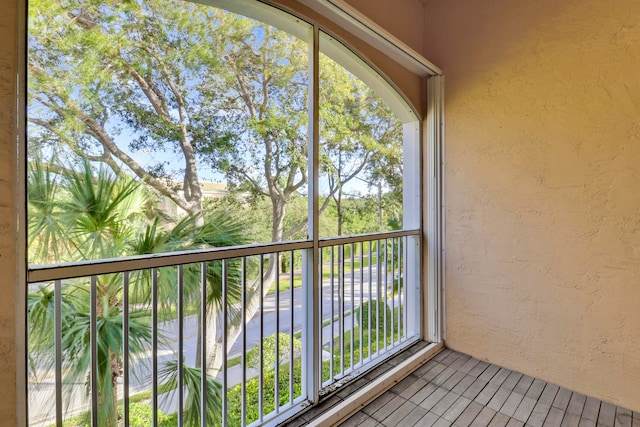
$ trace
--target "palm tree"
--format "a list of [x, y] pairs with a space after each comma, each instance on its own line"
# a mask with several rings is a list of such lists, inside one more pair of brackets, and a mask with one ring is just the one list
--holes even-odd
[[[212, 212], [203, 221], [188, 217], [174, 224], [163, 224], [157, 215], [150, 221], [154, 204], [150, 192], [138, 182], [126, 177], [115, 177], [104, 168], [94, 171], [89, 162], [83, 162], [78, 169], [56, 167], [58, 174], [38, 160], [30, 164], [28, 176], [29, 205], [30, 263], [43, 263], [111, 258], [206, 247], [246, 244], [242, 225], [224, 212]], [[116, 426], [118, 417], [117, 404], [117, 383], [122, 371], [123, 339], [123, 317], [129, 315], [129, 352], [134, 358], [151, 345], [150, 274], [149, 270], [141, 270], [131, 274], [130, 297], [137, 302], [133, 308], [123, 306], [122, 279], [120, 274], [101, 275], [96, 278], [96, 313], [98, 355], [97, 372], [98, 380], [99, 422], [101, 426]], [[64, 384], [69, 393], [78, 391], [77, 384], [86, 383], [90, 365], [90, 284], [85, 278], [66, 281], [62, 288], [62, 337]], [[30, 358], [33, 364], [45, 369], [53, 365], [54, 292], [49, 285], [29, 294]], [[198, 424], [200, 398], [199, 379], [203, 369], [185, 366], [185, 387], [189, 396], [185, 410], [188, 424]], [[208, 311], [218, 311], [222, 303], [222, 289], [221, 264], [212, 262], [207, 265]], [[177, 295], [177, 274], [161, 268], [158, 283], [160, 310], [171, 308]], [[187, 305], [198, 299], [201, 275], [196, 267], [186, 266], [184, 278], [184, 298]], [[230, 261], [227, 278], [227, 300], [232, 303], [241, 297], [238, 264]], [[210, 417], [220, 405], [220, 386], [212, 379], [207, 379]], [[164, 379], [176, 387], [177, 364], [182, 362], [180, 354], [175, 362], [167, 364], [162, 371]]]

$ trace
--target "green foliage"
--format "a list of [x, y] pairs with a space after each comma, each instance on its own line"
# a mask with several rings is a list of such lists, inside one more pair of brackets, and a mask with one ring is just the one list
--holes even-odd
[[[269, 25], [216, 8], [172, 0], [149, 0], [144, 2], [35, 0], [29, 2], [29, 152], [32, 157], [49, 149], [72, 161], [89, 158], [103, 162], [117, 173], [127, 170], [188, 212], [197, 214], [203, 206], [199, 174], [209, 170], [225, 175], [233, 195], [246, 202], [248, 194], [266, 204], [259, 237], [263, 241], [305, 238], [306, 203], [302, 203], [304, 215], [298, 215], [297, 199], [308, 180], [307, 162], [308, 44]], [[393, 112], [371, 88], [336, 62], [322, 54], [320, 65], [320, 94], [321, 172], [331, 181], [329, 200], [338, 192], [348, 198], [342, 186], [355, 179], [384, 184], [394, 194], [402, 192], [402, 125]], [[175, 161], [165, 161], [166, 153], [172, 153]]]
[[[356, 319], [360, 319], [360, 315], [362, 315], [362, 322], [361, 327], [368, 331], [369, 328], [369, 316], [371, 319], [371, 328], [373, 329], [384, 330], [385, 326], [390, 330], [391, 326], [391, 319], [392, 313], [390, 307], [375, 299], [368, 301], [366, 301], [359, 307], [355, 309], [355, 313]], [[386, 315], [386, 324], [385, 321], [385, 313]]]
[[[232, 212], [237, 216], [243, 218], [245, 236], [250, 239], [250, 243], [263, 243], [272, 241], [272, 203], [268, 196], [260, 194], [254, 194], [247, 198], [234, 192], [224, 197], [206, 201], [204, 208], [206, 212], [210, 210]], [[287, 201], [286, 215], [283, 224], [285, 230], [289, 230], [307, 221], [307, 215], [308, 197], [292, 194]], [[306, 239], [307, 235], [306, 227], [302, 227], [300, 230], [287, 236], [287, 240], [301, 240]]]
[[401, 278], [397, 279], [394, 279], [393, 284], [393, 293], [394, 295], [398, 295], [400, 291], [405, 292], [406, 292], [406, 288], [404, 286], [404, 280]]
[[[132, 403], [129, 407], [129, 421], [131, 427], [147, 427], [153, 425], [152, 410], [150, 404], [138, 403]], [[157, 412], [157, 419], [159, 427], [169, 427], [169, 417], [159, 410]]]
[[[246, 394], [247, 400], [245, 408], [246, 412], [246, 422], [248, 424], [258, 419], [259, 415], [259, 378], [255, 377], [246, 381]], [[234, 426], [244, 425], [241, 423], [242, 413], [242, 383], [228, 390], [228, 415], [229, 425]], [[263, 413], [266, 414], [274, 410], [275, 394], [275, 370], [269, 370], [264, 372], [263, 383]], [[284, 405], [289, 401], [290, 393], [290, 366], [288, 362], [280, 365], [278, 375], [278, 388], [279, 404]], [[301, 375], [301, 359], [297, 356], [294, 360], [293, 373], [294, 399], [300, 395], [302, 382]]]
[[41, 160], [37, 159], [30, 163], [27, 172], [27, 196], [29, 203], [29, 234], [30, 238], [29, 261], [38, 260], [60, 259], [60, 251], [65, 249], [65, 241], [59, 238], [64, 234], [64, 224], [59, 221], [59, 215], [55, 201], [59, 197], [57, 181], [54, 175], [50, 173]]
[[[262, 350], [263, 363], [264, 369], [271, 369], [275, 368], [276, 358], [276, 335], [274, 334], [267, 337], [264, 337], [262, 341], [263, 345]], [[280, 365], [289, 362], [289, 358], [291, 347], [291, 336], [286, 333], [278, 333], [278, 361]], [[254, 369], [260, 369], [260, 350], [259, 345], [255, 345], [247, 354], [247, 366]], [[302, 343], [297, 338], [293, 338], [294, 359], [297, 357], [302, 349]]]
[[[306, 238], [307, 202], [303, 195], [308, 181], [308, 45], [285, 31], [226, 11], [191, 2], [168, 0], [125, 1], [111, 0], [33, 0], [29, 2], [28, 121], [29, 264], [54, 263], [241, 244], [250, 242]], [[384, 216], [393, 198], [401, 213], [402, 164], [401, 123], [379, 96], [343, 67], [323, 55], [321, 63], [321, 139], [320, 168], [330, 185], [330, 193], [323, 196], [321, 210], [333, 210], [326, 225], [321, 221], [322, 233], [374, 231], [378, 220], [373, 199], [346, 195], [344, 185], [357, 177], [394, 189], [385, 195]], [[97, 277], [99, 368], [101, 423], [115, 425], [116, 380], [122, 351], [117, 329], [124, 310], [120, 274]], [[65, 382], [84, 382], [88, 360], [87, 328], [88, 284], [85, 278], [63, 283]], [[33, 366], [50, 366], [53, 298], [50, 285], [29, 295], [29, 344], [34, 347]], [[131, 349], [134, 355], [148, 343], [148, 311], [151, 277], [149, 270], [130, 273], [131, 299], [134, 305]], [[222, 263], [211, 262], [204, 273], [196, 266], [185, 266], [185, 303], [195, 303], [200, 275], [206, 274], [210, 307], [221, 305]], [[232, 210], [204, 210], [199, 175], [205, 170], [225, 175], [232, 193]], [[158, 273], [160, 310], [168, 312], [175, 304], [177, 276], [174, 268], [161, 268]], [[169, 199], [190, 215], [181, 221], [173, 221], [157, 209], [159, 196]], [[240, 298], [238, 262], [230, 261], [227, 266], [229, 304]], [[57, 154], [48, 166], [39, 161], [45, 152]], [[298, 257], [284, 269], [296, 269]], [[246, 218], [249, 226], [238, 222], [237, 218]]]
[[[125, 177], [118, 179], [105, 168], [93, 169], [88, 161], [82, 161], [79, 170], [67, 169], [61, 165], [45, 164], [39, 159], [29, 163], [27, 182], [29, 190], [28, 221], [31, 248], [29, 255], [29, 263], [42, 263], [91, 259], [108, 257], [121, 252], [126, 253], [124, 246], [128, 240], [133, 238], [136, 224], [143, 220], [146, 200], [139, 183]], [[59, 174], [53, 171], [60, 170]]]
[[[183, 365], [183, 375], [184, 385], [187, 391], [188, 391], [185, 404], [184, 414], [186, 426], [196, 427], [200, 425], [202, 391], [201, 387], [202, 375], [202, 369]], [[207, 375], [206, 380], [207, 393], [206, 394], [206, 408], [208, 424], [215, 425], [220, 425], [220, 417], [222, 397], [222, 386], [213, 378]], [[174, 389], [178, 387], [178, 365], [176, 361], [171, 361], [166, 363], [159, 373], [160, 380], [169, 388]]]
[[[150, 205], [147, 192], [142, 191], [141, 184], [127, 178], [121, 179], [101, 167], [96, 172], [87, 161], [79, 170], [59, 168], [60, 174], [34, 163], [30, 175], [36, 187], [54, 189], [55, 197], [29, 200], [30, 231], [57, 236], [46, 243], [58, 247], [56, 254], [63, 260], [78, 260], [104, 258], [224, 245], [235, 245], [244, 243], [242, 226], [225, 212], [208, 212], [202, 225], [190, 216], [177, 223], [162, 223], [157, 219], [145, 225]], [[123, 320], [125, 309], [129, 317], [129, 351], [134, 358], [150, 346], [151, 338], [149, 299], [151, 278], [148, 270], [131, 272], [129, 284], [135, 305], [122, 307], [122, 276], [118, 274], [100, 275], [94, 280], [97, 299], [97, 366], [100, 425], [113, 426], [117, 423], [117, 382], [122, 364]], [[65, 281], [62, 285], [62, 348], [65, 391], [71, 393], [75, 384], [85, 384], [88, 392], [87, 374], [90, 366], [90, 283], [87, 277]], [[30, 363], [34, 371], [50, 369], [53, 363], [54, 311], [54, 292], [50, 283], [28, 294], [29, 345], [31, 350]], [[158, 285], [161, 308], [170, 309], [177, 292], [177, 277], [176, 268], [159, 269]], [[208, 303], [212, 310], [221, 305], [222, 264], [213, 262], [207, 265]], [[227, 289], [230, 305], [241, 296], [239, 261], [227, 262]], [[185, 301], [197, 299], [201, 273], [199, 267], [186, 266], [184, 278]], [[45, 225], [61, 224], [65, 227], [55, 227], [47, 234]], [[212, 409], [219, 393], [210, 395]], [[195, 379], [199, 373], [187, 370]], [[46, 220], [38, 214], [49, 215]], [[188, 387], [200, 383], [195, 380]]]
[[[402, 203], [402, 123], [376, 93], [362, 81], [325, 55], [320, 55], [320, 68], [320, 169], [329, 186], [329, 200], [332, 212], [322, 216], [320, 220], [321, 228], [331, 227], [331, 216], [336, 218], [335, 228], [327, 235], [353, 234], [368, 231], [379, 231], [386, 223], [387, 197], [382, 201], [382, 185], [391, 189], [386, 191]], [[377, 216], [364, 222], [359, 221], [354, 209], [361, 209], [368, 204], [359, 216]], [[368, 187], [368, 195], [360, 195], [364, 183]], [[377, 198], [370, 193], [377, 186]]]
[[[370, 357], [385, 347], [385, 334], [382, 328], [377, 331], [375, 328], [369, 329], [358, 326], [351, 330], [345, 332], [343, 336], [344, 349], [341, 354], [341, 341], [340, 337], [335, 337], [333, 344], [333, 351], [329, 360], [323, 360], [321, 377], [323, 382], [329, 380], [333, 369], [334, 374], [339, 372], [343, 369], [349, 369], [352, 364], [357, 364], [362, 360]], [[398, 322], [398, 314], [400, 311], [397, 307], [394, 311], [396, 317], [394, 322], [393, 329], [389, 326], [387, 330], [386, 345], [389, 345], [403, 333], [402, 321]], [[353, 336], [353, 361], [351, 357], [352, 338]], [[330, 346], [326, 345], [324, 351], [330, 351]], [[340, 355], [344, 354], [344, 359]]]
[[[382, 195], [379, 203], [377, 195], [356, 193], [343, 195], [340, 202], [341, 217], [342, 221], [341, 226], [343, 235], [362, 234], [401, 228], [402, 209], [401, 196], [399, 204], [395, 202], [392, 194], [389, 192]], [[337, 234], [338, 221], [339, 221], [336, 203], [329, 203], [326, 209], [322, 212], [320, 220], [320, 231], [322, 236], [332, 236]]]
[[[358, 363], [363, 359], [368, 357], [384, 347], [384, 337], [383, 333], [378, 334], [374, 331], [363, 331], [362, 341], [359, 334], [361, 329], [357, 328], [352, 331], [346, 331], [344, 335], [344, 360], [341, 356], [340, 349], [340, 342], [338, 337], [335, 341], [333, 357], [329, 360], [325, 361], [326, 365], [323, 362], [323, 381], [329, 380], [331, 363], [333, 366], [334, 373], [338, 372], [342, 369], [349, 369], [352, 365], [352, 361], [354, 365]], [[353, 362], [351, 358], [351, 338], [352, 334], [354, 338], [353, 351]], [[386, 342], [391, 343], [390, 336]], [[360, 343], [362, 343], [362, 353], [360, 347]], [[372, 340], [369, 346], [369, 339]]]
[[[130, 403], [129, 408], [129, 423], [130, 427], [147, 427], [153, 425], [152, 413], [152, 409], [150, 405], [145, 403]], [[91, 427], [91, 416], [89, 412], [88, 412], [66, 419], [63, 423], [63, 427]], [[177, 425], [177, 423], [173, 421], [173, 416], [168, 416], [162, 411], [158, 409], [157, 412], [158, 427], [171, 427]], [[120, 413], [123, 414], [123, 410], [122, 406], [119, 406]]]

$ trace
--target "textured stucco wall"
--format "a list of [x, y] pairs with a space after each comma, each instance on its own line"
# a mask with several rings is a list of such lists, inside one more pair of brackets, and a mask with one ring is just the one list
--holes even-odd
[[540, 0], [533, 2], [506, 0], [427, 1], [426, 56], [444, 69], [446, 86], [446, 272], [447, 345], [455, 349], [638, 411], [640, 407], [640, 3], [636, 0]]
[[0, 272], [0, 343], [0, 425], [12, 426], [17, 424], [16, 411], [16, 333], [15, 323], [16, 267], [16, 237], [15, 168], [16, 149], [15, 138], [16, 72], [16, 12], [17, 0], [4, 0], [0, 17], [0, 90]]
[[397, 38], [419, 53], [423, 52], [425, 38], [424, 37], [424, 4], [418, 0], [388, 1], [390, 0], [346, 0], [346, 2]]

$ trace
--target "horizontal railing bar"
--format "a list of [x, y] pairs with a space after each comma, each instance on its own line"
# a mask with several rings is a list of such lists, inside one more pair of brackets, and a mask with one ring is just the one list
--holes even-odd
[[319, 244], [320, 247], [325, 247], [341, 245], [345, 245], [353, 243], [368, 241], [372, 241], [406, 236], [419, 235], [421, 230], [416, 229], [414, 230], [405, 230], [374, 233], [336, 237], [320, 239]]
[[[291, 242], [278, 242], [263, 244], [217, 248], [212, 248], [156, 254], [151, 254], [118, 258], [95, 260], [59, 264], [33, 265], [29, 266], [27, 278], [28, 283], [34, 283], [104, 274], [108, 274], [145, 269], [195, 263], [247, 256], [269, 254], [269, 253], [311, 248], [313, 245], [311, 241], [293, 241]], [[326, 238], [320, 240], [320, 247], [325, 247], [379, 239], [415, 235], [419, 234], [419, 230], [403, 230], [397, 231], [347, 236], [336, 238]]]
[[172, 252], [106, 259], [84, 261], [69, 263], [29, 266], [27, 278], [28, 283], [34, 283], [106, 274], [195, 263], [266, 254], [293, 250], [313, 248], [313, 241], [294, 241], [290, 242], [277, 242], [273, 243], [219, 248], [213, 248], [176, 252]]

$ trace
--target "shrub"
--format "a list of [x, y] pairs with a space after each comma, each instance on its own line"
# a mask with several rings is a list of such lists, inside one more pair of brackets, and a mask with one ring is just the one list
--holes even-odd
[[[255, 377], [248, 380], [245, 385], [246, 389], [246, 423], [249, 424], [259, 418], [259, 378]], [[242, 415], [242, 383], [229, 389], [227, 396], [228, 402], [228, 417], [229, 425], [235, 426], [242, 425], [241, 421]], [[275, 370], [269, 370], [264, 372], [263, 379], [263, 410], [266, 415], [274, 410], [275, 396]], [[290, 366], [288, 362], [280, 365], [278, 386], [279, 400], [280, 405], [286, 404], [289, 400], [289, 389], [290, 385], [289, 378], [289, 370]], [[293, 386], [294, 384], [294, 399], [301, 395], [301, 362], [300, 358], [296, 358], [293, 365], [294, 371]]]
[[[152, 421], [152, 412], [151, 405], [144, 403], [130, 403], [129, 408], [129, 417], [130, 427], [147, 427], [153, 424]], [[63, 426], [68, 427], [91, 427], [91, 412], [86, 412], [70, 418], [63, 422]], [[159, 427], [171, 427], [177, 425], [177, 417], [176, 421], [172, 422], [172, 417], [166, 415], [160, 410], [158, 410], [158, 423]], [[119, 405], [118, 410], [120, 415], [123, 416], [123, 409], [122, 405]]]
[[406, 291], [406, 287], [405, 289], [404, 284], [403, 278], [397, 278], [393, 280], [393, 294], [398, 296], [400, 287], [402, 287], [402, 291], [403, 295]]
[[[129, 421], [131, 427], [147, 427], [153, 424], [152, 421], [152, 409], [149, 404], [141, 403], [131, 403], [129, 407]], [[158, 417], [158, 425], [162, 427], [172, 425], [167, 422], [167, 416], [160, 410], [158, 410], [157, 419]]]
[[[276, 363], [275, 354], [275, 334], [274, 334], [267, 337], [263, 338], [263, 355], [264, 367], [265, 369], [274, 368]], [[278, 333], [278, 346], [278, 360], [281, 365], [289, 361], [290, 349], [290, 335], [286, 333]], [[247, 366], [256, 369], [260, 369], [260, 352], [259, 345], [255, 345], [247, 354]], [[302, 348], [302, 344], [298, 339], [294, 338], [293, 340], [294, 352], [294, 358], [298, 356]]]
[[[369, 316], [370, 306], [372, 307], [371, 314], [371, 327], [374, 331], [377, 325], [381, 332], [383, 331], [385, 326], [385, 304], [382, 302], [378, 303], [377, 299], [372, 299], [372, 300], [364, 302], [360, 307], [356, 308], [355, 313], [356, 319], [360, 319], [360, 312], [362, 312], [362, 322], [361, 327], [365, 330], [369, 330]], [[386, 325], [389, 331], [391, 327], [391, 322], [392, 312], [390, 308], [386, 305]]]

